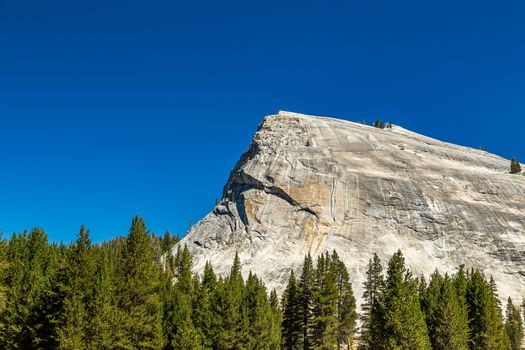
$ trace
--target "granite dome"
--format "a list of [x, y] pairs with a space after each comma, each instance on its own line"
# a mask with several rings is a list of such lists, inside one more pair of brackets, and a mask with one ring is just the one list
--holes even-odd
[[446, 143], [411, 132], [397, 126], [382, 129], [342, 120], [279, 111], [278, 115], [267, 116], [260, 125], [248, 149], [231, 172], [220, 201], [210, 213], [191, 228], [179, 244], [187, 244], [194, 256], [195, 270], [199, 273], [209, 259], [218, 273], [228, 273], [235, 251], [239, 252], [244, 272], [251, 270], [263, 278], [269, 288], [282, 290], [291, 269], [299, 269], [307, 251], [314, 255], [335, 249], [349, 268], [356, 296], [361, 297], [365, 268], [374, 251], [385, 261], [398, 249], [402, 249], [408, 264], [415, 274], [429, 274], [436, 268], [443, 272], [454, 272], [459, 264], [479, 268], [496, 279], [501, 297], [525, 295], [525, 176], [508, 174], [510, 161], [484, 151]]

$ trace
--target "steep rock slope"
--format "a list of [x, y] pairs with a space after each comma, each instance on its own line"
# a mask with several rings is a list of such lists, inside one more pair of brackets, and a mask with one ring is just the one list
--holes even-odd
[[208, 215], [190, 229], [180, 243], [188, 245], [194, 256], [196, 271], [201, 271], [207, 259], [212, 262], [218, 273], [228, 273], [235, 251], [239, 252], [245, 273], [252, 270], [265, 280], [268, 287], [282, 290], [291, 268], [298, 270], [306, 253], [316, 254], [336, 249], [349, 268], [357, 297], [362, 295], [362, 283], [368, 260], [375, 251], [385, 262], [399, 247], [403, 250], [408, 264], [416, 274], [429, 274], [436, 268], [443, 272], [454, 272], [459, 264], [479, 268], [496, 279], [502, 297], [525, 295], [525, 176], [508, 174], [509, 161], [487, 152], [442, 142], [394, 126], [390, 129], [381, 129], [341, 120], [281, 112], [276, 115], [266, 117], [259, 127], [249, 147], [231, 173], [220, 202]]

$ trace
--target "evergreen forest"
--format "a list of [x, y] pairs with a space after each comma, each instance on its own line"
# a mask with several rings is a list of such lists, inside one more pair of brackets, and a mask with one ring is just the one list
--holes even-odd
[[216, 275], [211, 262], [207, 263], [199, 276], [192, 272], [192, 257], [187, 247], [175, 246], [178, 238], [168, 233], [158, 236], [148, 231], [143, 220], [137, 216], [132, 219], [128, 235], [98, 244], [92, 243], [87, 229], [82, 225], [75, 241], [70, 244], [50, 243], [45, 232], [37, 227], [29, 232], [15, 233], [9, 239], [0, 237], [0, 349], [120, 349], [218, 349], [272, 349], [303, 350], [358, 349], [511, 350], [522, 349], [525, 301], [509, 299], [502, 305], [493, 279], [480, 271], [459, 266], [455, 274], [441, 274], [437, 271], [429, 276], [414, 276], [406, 265], [401, 251], [396, 252], [388, 262], [383, 262], [374, 253], [369, 262], [363, 287], [362, 305], [357, 308], [349, 271], [336, 252], [323, 253], [314, 260], [310, 255], [305, 256], [303, 265], [290, 273], [286, 287], [280, 297], [275, 290], [269, 291], [259, 277], [248, 271], [243, 271], [239, 255], [232, 256], [232, 266], [228, 275]]

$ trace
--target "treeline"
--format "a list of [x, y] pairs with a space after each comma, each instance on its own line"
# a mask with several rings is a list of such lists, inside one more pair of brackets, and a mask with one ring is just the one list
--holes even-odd
[[356, 306], [356, 301], [354, 297], [347, 269], [334, 250], [332, 255], [326, 253], [319, 256], [315, 268], [310, 254], [305, 257], [300, 278], [296, 279], [292, 270], [285, 292], [282, 298], [282, 311], [283, 315], [282, 330], [282, 348], [287, 349], [340, 349], [343, 345], [352, 346], [357, 319]]
[[478, 270], [465, 271], [461, 265], [455, 275], [433, 273], [427, 283], [424, 277], [416, 278], [405, 265], [403, 254], [399, 251], [391, 257], [385, 276], [379, 257], [374, 254], [367, 267], [360, 318], [361, 324], [359, 339], [354, 342], [356, 321], [355, 304], [346, 269], [334, 252], [331, 258], [328, 254], [320, 256], [314, 270], [311, 258], [307, 255], [299, 280], [292, 273], [283, 297], [282, 347], [286, 349], [336, 349], [343, 345], [358, 344], [359, 349], [382, 350], [392, 349], [477, 350], [512, 350], [521, 349], [523, 334], [522, 310], [509, 297], [504, 318], [494, 280], [488, 279]]
[[201, 276], [193, 274], [191, 256], [188, 249], [179, 247], [175, 254], [170, 254], [176, 238], [168, 233], [161, 237], [149, 233], [140, 217], [134, 217], [128, 235], [102, 244], [91, 244], [88, 230], [81, 226], [77, 240], [69, 245], [48, 243], [46, 234], [40, 229], [13, 235], [10, 239], [0, 239], [0, 349], [269, 349], [338, 349], [343, 348], [380, 349], [500, 349], [511, 350], [520, 349], [523, 336], [522, 310], [509, 299], [504, 314], [498, 298], [494, 281], [485, 277], [481, 272], [460, 267], [454, 275], [431, 274], [429, 280], [411, 275], [400, 251], [391, 257], [385, 274], [379, 258], [375, 254], [368, 264], [361, 312], [359, 316], [348, 271], [336, 252], [321, 254], [314, 263], [310, 255], [305, 257], [300, 276], [296, 277], [292, 271], [280, 301], [275, 291], [268, 292], [263, 282], [253, 273], [243, 278], [239, 256], [234, 257], [230, 273], [226, 276], [216, 276], [211, 265], [207, 263]]
[[402, 254], [399, 250], [389, 261], [386, 276], [383, 275], [380, 260], [376, 255], [370, 260], [366, 275], [362, 318], [362, 348], [367, 349], [432, 349], [436, 350], [457, 349], [487, 350], [520, 349], [523, 337], [521, 309], [508, 299], [505, 319], [503, 316], [495, 284], [492, 278], [488, 280], [479, 270], [464, 271], [464, 266], [460, 266], [457, 273], [451, 276], [447, 274], [443, 276], [436, 271], [431, 275], [428, 283], [423, 277], [415, 278], [407, 268]]
[[9, 240], [0, 240], [0, 349], [218, 349], [278, 349], [280, 342], [280, 310], [276, 292], [268, 294], [262, 281], [252, 273], [243, 280], [239, 258], [235, 257], [229, 277], [216, 277], [211, 266], [207, 264], [201, 277], [193, 275], [191, 257], [187, 247], [164, 259], [165, 253], [170, 252], [176, 239], [168, 234], [162, 237], [150, 235], [142, 219], [136, 216], [132, 221], [128, 236], [98, 245], [93, 245], [85, 228], [81, 227], [77, 240], [70, 245], [50, 244], [44, 231], [40, 229], [13, 235]]

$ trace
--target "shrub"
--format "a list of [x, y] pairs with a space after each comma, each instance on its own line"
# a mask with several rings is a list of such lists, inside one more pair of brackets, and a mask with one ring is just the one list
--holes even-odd
[[513, 174], [517, 174], [521, 172], [521, 167], [518, 161], [514, 158], [512, 158], [510, 166], [510, 173]]

